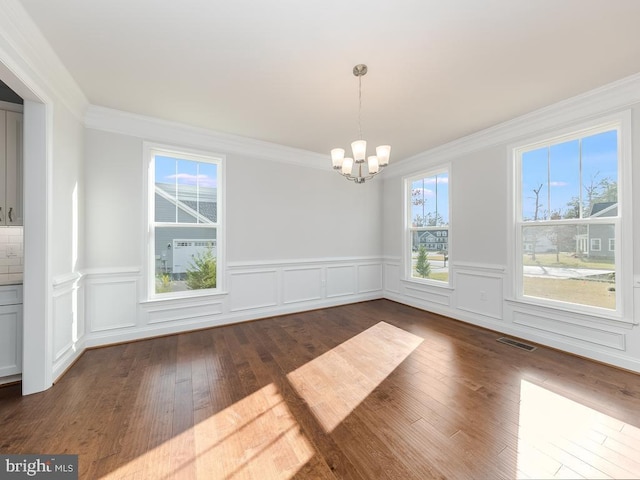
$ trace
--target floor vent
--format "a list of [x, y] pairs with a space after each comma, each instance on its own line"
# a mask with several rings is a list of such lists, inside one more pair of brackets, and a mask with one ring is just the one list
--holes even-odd
[[512, 346], [520, 349], [525, 350], [530, 352], [535, 350], [537, 347], [520, 342], [516, 340], [505, 337], [501, 337], [497, 339], [498, 342]]

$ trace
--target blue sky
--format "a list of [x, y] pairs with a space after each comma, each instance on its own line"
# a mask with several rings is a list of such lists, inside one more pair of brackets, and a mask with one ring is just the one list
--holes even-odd
[[[412, 222], [418, 216], [427, 216], [430, 214], [434, 219], [436, 212], [441, 217], [445, 225], [449, 223], [449, 178], [447, 172], [433, 176], [426, 177], [423, 179], [413, 181], [411, 185], [412, 192], [411, 217]], [[414, 200], [418, 200], [420, 204], [416, 205]]]
[[176, 182], [180, 185], [198, 185], [202, 187], [217, 187], [217, 165], [212, 164], [181, 159], [165, 156], [155, 155], [155, 183], [172, 183]]
[[535, 203], [535, 191], [542, 187], [540, 191], [538, 219], [543, 219], [548, 212], [559, 211], [563, 212], [567, 210], [567, 205], [573, 197], [578, 197], [582, 191], [584, 202], [587, 197], [585, 187], [607, 178], [612, 182], [618, 182], [617, 153], [617, 132], [613, 130], [582, 138], [581, 147], [579, 139], [568, 141], [525, 152], [522, 156], [522, 187], [523, 219], [534, 219]]

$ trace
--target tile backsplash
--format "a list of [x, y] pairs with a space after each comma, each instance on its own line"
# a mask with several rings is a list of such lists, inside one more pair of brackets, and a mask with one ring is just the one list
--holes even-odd
[[23, 227], [0, 227], [0, 284], [4, 284], [16, 281], [21, 282], [23, 277]]

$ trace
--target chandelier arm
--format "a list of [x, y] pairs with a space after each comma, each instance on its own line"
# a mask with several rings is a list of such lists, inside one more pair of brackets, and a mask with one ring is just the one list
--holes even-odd
[[374, 174], [370, 174], [366, 176], [354, 176], [350, 174], [346, 174], [339, 172], [341, 176], [345, 177], [346, 179], [354, 182], [355, 183], [364, 183], [365, 181], [373, 179], [378, 173]]

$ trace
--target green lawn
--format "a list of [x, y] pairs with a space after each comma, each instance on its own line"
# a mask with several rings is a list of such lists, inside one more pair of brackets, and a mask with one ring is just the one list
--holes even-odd
[[560, 262], [558, 262], [558, 258], [555, 253], [539, 253], [535, 255], [535, 262], [533, 259], [531, 254], [525, 254], [523, 257], [523, 265], [558, 267], [579, 268], [584, 268], [610, 270], [615, 270], [615, 266], [610, 259], [601, 261], [587, 258], [579, 258], [569, 253], [561, 252], [559, 255]]
[[448, 282], [449, 277], [449, 273], [447, 272], [439, 272], [435, 273], [431, 273], [428, 278], [434, 280], [442, 281], [444, 282]]
[[543, 298], [599, 307], [610, 309], [615, 309], [616, 297], [615, 292], [608, 291], [614, 284], [610, 282], [604, 282], [574, 279], [543, 278], [541, 277], [524, 277], [524, 281], [523, 286], [525, 295], [534, 297]]

